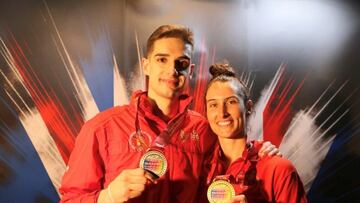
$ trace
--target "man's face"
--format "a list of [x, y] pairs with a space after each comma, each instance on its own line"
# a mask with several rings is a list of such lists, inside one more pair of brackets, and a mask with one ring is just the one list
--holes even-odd
[[243, 111], [241, 102], [243, 102], [240, 97], [236, 94], [237, 90], [236, 86], [230, 82], [214, 82], [209, 88], [206, 94], [206, 100], [207, 118], [209, 122], [210, 126], [213, 131], [218, 137], [223, 138], [230, 138], [228, 139], [240, 138], [244, 136], [244, 131], [243, 124], [244, 126], [243, 115]]
[[144, 73], [149, 77], [148, 92], [149, 97], [155, 100], [160, 99], [173, 99], [179, 91], [183, 89], [186, 79], [189, 73], [190, 69], [191, 46], [185, 43], [181, 40], [177, 38], [162, 38], [154, 42], [153, 48], [147, 59], [143, 60]]

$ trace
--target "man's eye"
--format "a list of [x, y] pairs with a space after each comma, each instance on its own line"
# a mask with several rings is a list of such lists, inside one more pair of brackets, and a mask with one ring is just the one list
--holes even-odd
[[190, 61], [186, 59], [179, 59], [175, 60], [175, 67], [177, 71], [182, 71], [186, 70], [189, 66], [190, 65]]
[[208, 105], [210, 109], [211, 108], [216, 108], [217, 106], [217, 104], [216, 103], [212, 103]]
[[157, 58], [157, 61], [161, 63], [166, 63], [167, 62], [167, 58], [166, 58], [160, 57], [162, 58]]

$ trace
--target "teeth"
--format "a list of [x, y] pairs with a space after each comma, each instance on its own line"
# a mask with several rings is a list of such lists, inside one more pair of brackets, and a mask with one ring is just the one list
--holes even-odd
[[231, 121], [219, 121], [217, 124], [221, 126], [225, 126], [230, 125]]

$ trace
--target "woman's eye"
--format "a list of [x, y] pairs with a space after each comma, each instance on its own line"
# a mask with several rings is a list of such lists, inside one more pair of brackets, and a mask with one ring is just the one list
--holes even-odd
[[239, 102], [235, 99], [232, 99], [227, 102], [230, 104], [237, 104]]

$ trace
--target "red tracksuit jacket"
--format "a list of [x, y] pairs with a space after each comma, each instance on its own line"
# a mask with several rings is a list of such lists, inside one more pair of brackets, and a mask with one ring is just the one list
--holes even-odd
[[[61, 186], [59, 190], [62, 195], [61, 202], [96, 202], [101, 189], [105, 188], [123, 169], [139, 168], [139, 162], [146, 149], [161, 131], [165, 129], [172, 120], [167, 123], [152, 113], [154, 107], [148, 99], [145, 92], [135, 92], [129, 105], [114, 108], [104, 111], [85, 123], [78, 136], [68, 163], [68, 168], [63, 177]], [[199, 114], [187, 109], [192, 99], [186, 95], [180, 95], [179, 115], [185, 111], [186, 117], [178, 131], [171, 135], [169, 144], [163, 150], [168, 163], [168, 168], [165, 174], [159, 180], [157, 184], [147, 187], [140, 197], [131, 200], [128, 202], [152, 202], [157, 203], [182, 202], [186, 203], [197, 202], [197, 191], [199, 187], [199, 179], [202, 171], [204, 158], [216, 141], [216, 137], [212, 134], [206, 119]], [[135, 134], [135, 121], [137, 111], [139, 126], [143, 134], [140, 140]]]
[[243, 155], [232, 163], [230, 165], [227, 169], [222, 160], [222, 152], [219, 145], [216, 146], [212, 157], [206, 165], [205, 169], [208, 174], [207, 182], [208, 186], [216, 176], [223, 175], [226, 177], [234, 187], [236, 195], [243, 194], [246, 196], [248, 203], [267, 203], [271, 202], [282, 203], [305, 203], [307, 202], [305, 190], [296, 170], [290, 161], [277, 156], [271, 157], [267, 156], [263, 158], [258, 158], [258, 152], [262, 144], [254, 141], [247, 145], [247, 149], [243, 151]]

